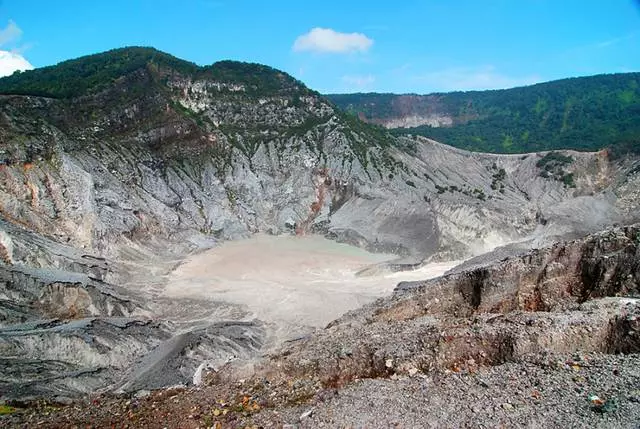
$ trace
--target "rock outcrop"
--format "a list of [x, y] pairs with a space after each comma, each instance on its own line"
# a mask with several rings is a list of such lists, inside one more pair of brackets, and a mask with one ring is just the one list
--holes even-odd
[[480, 367], [545, 358], [546, 354], [599, 353], [639, 353], [640, 347], [640, 225], [604, 231], [580, 240], [559, 243], [547, 248], [532, 250], [496, 263], [454, 273], [429, 281], [398, 284], [394, 295], [347, 314], [316, 335], [286, 347], [257, 372], [268, 377], [299, 379], [312, 378], [325, 387], [340, 387], [362, 378], [387, 378], [395, 375], [412, 376], [418, 373], [475, 371]]

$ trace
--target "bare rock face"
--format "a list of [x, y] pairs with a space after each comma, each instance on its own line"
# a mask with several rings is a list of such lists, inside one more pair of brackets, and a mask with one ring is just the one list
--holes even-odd
[[[415, 289], [432, 292], [444, 285], [458, 289], [460, 294], [456, 296], [464, 301], [444, 301], [436, 299], [436, 305], [448, 305], [452, 307], [436, 310], [463, 314], [477, 312], [546, 311], [562, 311], [575, 303], [610, 296], [635, 296], [639, 294], [637, 278], [640, 273], [638, 246], [638, 226], [632, 226], [608, 231], [584, 239], [567, 243], [560, 243], [548, 248], [532, 250], [516, 258], [511, 258], [491, 266], [474, 268], [459, 274], [453, 274], [429, 283], [400, 283], [396, 289], [400, 293], [413, 293]], [[428, 309], [431, 304], [423, 303], [423, 308]]]
[[312, 377], [328, 387], [343, 386], [360, 378], [387, 378], [396, 375], [412, 376], [418, 372], [428, 374], [433, 371], [475, 371], [478, 367], [543, 358], [548, 354], [594, 353], [637, 353], [640, 349], [638, 317], [640, 313], [640, 225], [604, 231], [582, 240], [560, 243], [548, 248], [534, 250], [495, 264], [451, 274], [427, 282], [401, 283], [393, 296], [345, 315], [317, 335], [287, 347], [260, 371], [277, 378], [279, 373], [297, 380]]
[[433, 127], [450, 126], [453, 124], [453, 120], [451, 116], [441, 114], [419, 115], [415, 114], [415, 115], [406, 116], [388, 119], [384, 121], [383, 125], [387, 128], [412, 128], [427, 125]]
[[329, 99], [345, 110], [358, 112], [360, 118], [368, 122], [378, 124], [388, 128], [411, 128], [426, 125], [433, 127], [449, 127], [455, 124], [464, 123], [478, 118], [478, 114], [474, 112], [461, 113], [450, 109], [445, 101], [446, 97], [440, 94], [423, 95], [407, 94], [398, 95], [392, 94], [328, 94]]

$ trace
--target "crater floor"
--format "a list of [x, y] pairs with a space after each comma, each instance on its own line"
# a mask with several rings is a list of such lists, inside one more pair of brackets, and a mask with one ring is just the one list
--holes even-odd
[[422, 280], [439, 276], [460, 262], [432, 263], [414, 271], [386, 272], [364, 276], [356, 275], [360, 270], [372, 264], [393, 260], [397, 256], [386, 254], [374, 254], [352, 246], [335, 242], [320, 236], [284, 236], [257, 235], [249, 239], [224, 243], [220, 246], [190, 257], [169, 275], [163, 295], [167, 298], [186, 298], [207, 300], [241, 306], [253, 317], [269, 324], [275, 324], [284, 341], [302, 327], [322, 327], [347, 312], [389, 294], [400, 281]]

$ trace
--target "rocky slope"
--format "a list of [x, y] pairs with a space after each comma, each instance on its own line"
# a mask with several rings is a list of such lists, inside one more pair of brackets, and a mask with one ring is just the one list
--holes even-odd
[[425, 260], [466, 258], [509, 243], [508, 253], [595, 231], [615, 222], [626, 223], [638, 218], [640, 173], [635, 158], [612, 162], [606, 152], [590, 153], [569, 152], [510, 156], [467, 153], [424, 138], [395, 138], [335, 109], [328, 101], [285, 74], [264, 66], [225, 62], [202, 68], [145, 48], [117, 50], [0, 80], [0, 230], [0, 368], [2, 396], [74, 395], [102, 389], [131, 391], [188, 381], [201, 361], [224, 362], [229, 356], [252, 357], [270, 341], [268, 329], [239, 310], [208, 302], [168, 302], [157, 297], [167, 274], [190, 253], [254, 233], [318, 233], [376, 251], [392, 252], [415, 264]]
[[141, 399], [98, 398], [90, 404], [59, 409], [49, 408], [49, 417], [36, 410], [19, 412], [11, 421], [64, 427], [91, 421], [100, 426], [126, 423], [149, 427], [288, 427], [336, 427], [370, 425], [381, 427], [483, 427], [498, 424], [522, 427], [633, 427], [639, 417], [637, 354], [640, 348], [638, 319], [640, 315], [640, 225], [608, 230], [580, 240], [560, 243], [476, 268], [453, 273], [430, 281], [398, 285], [395, 294], [346, 315], [316, 334], [285, 345], [261, 364], [236, 361], [208, 374], [208, 387], [162, 391]]

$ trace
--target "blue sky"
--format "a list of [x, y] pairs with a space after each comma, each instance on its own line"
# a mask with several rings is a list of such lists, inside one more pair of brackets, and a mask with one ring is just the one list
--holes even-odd
[[128, 45], [152, 46], [181, 58], [203, 64], [229, 59], [263, 63], [286, 71], [320, 92], [353, 92], [362, 91], [427, 93], [437, 91], [503, 88], [567, 77], [640, 70], [640, 5], [634, 0], [427, 0], [384, 1], [284, 0], [279, 1], [245, 0], [122, 0], [96, 1], [0, 0], [0, 73], [10, 73], [14, 68], [41, 67], [67, 59]]

